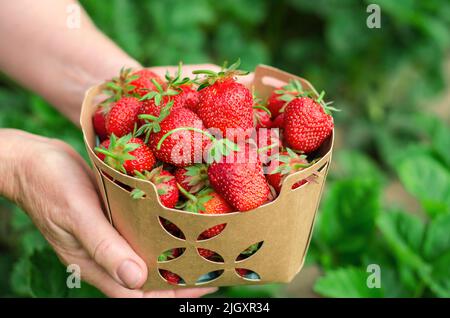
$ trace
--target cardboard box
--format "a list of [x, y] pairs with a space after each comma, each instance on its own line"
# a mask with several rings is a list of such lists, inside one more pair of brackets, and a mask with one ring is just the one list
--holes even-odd
[[[82, 107], [81, 124], [87, 149], [105, 206], [107, 216], [112, 224], [148, 265], [148, 279], [144, 286], [144, 290], [153, 289], [179, 288], [197, 286], [220, 286], [261, 284], [279, 282], [289, 283], [303, 266], [312, 233], [315, 218], [331, 159], [333, 144], [333, 134], [317, 151], [322, 158], [310, 167], [289, 176], [285, 179], [280, 195], [272, 202], [245, 213], [238, 212], [220, 215], [211, 215], [197, 214], [163, 207], [160, 203], [154, 186], [150, 182], [137, 179], [115, 171], [98, 159], [93, 150], [96, 145], [96, 138], [91, 119], [96, 107], [96, 96], [102, 92], [102, 85], [88, 89]], [[267, 78], [272, 78], [285, 83], [290, 79], [297, 78], [307, 89], [312, 87], [310, 83], [301, 78], [271, 67], [261, 65], [256, 68], [254, 80], [252, 84], [262, 97], [267, 97], [275, 88], [268, 84]], [[160, 223], [159, 217], [169, 220], [184, 232], [185, 239], [176, 238], [166, 231]], [[199, 234], [217, 224], [226, 224], [225, 228], [218, 236], [202, 241], [197, 241]], [[156, 260], [160, 254], [172, 248], [185, 248], [184, 253], [176, 259], [161, 263]], [[167, 283], [160, 274], [159, 269], [165, 269], [177, 274], [184, 280], [184, 284], [175, 286]], [[206, 248], [219, 254], [224, 259], [223, 263], [213, 262], [202, 258], [198, 253], [197, 248]], [[262, 241], [262, 246], [255, 254], [244, 260], [236, 261], [237, 256], [251, 245]], [[239, 276], [236, 272], [236, 268], [248, 269], [258, 274], [260, 279], [249, 279]], [[223, 271], [220, 276], [206, 283], [196, 283], [202, 275], [219, 270]], [[148, 195], [143, 199], [133, 200], [127, 187], [141, 189]], [[290, 189], [295, 183], [313, 175], [316, 182], [309, 182], [294, 190]], [[106, 175], [110, 176], [118, 182], [111, 181]]]

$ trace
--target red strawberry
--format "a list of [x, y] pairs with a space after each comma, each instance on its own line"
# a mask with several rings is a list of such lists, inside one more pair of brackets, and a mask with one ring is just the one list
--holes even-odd
[[103, 104], [99, 104], [93, 116], [93, 123], [94, 131], [101, 141], [107, 139], [108, 135], [108, 133], [106, 129], [106, 116], [108, 113], [110, 109], [110, 107], [108, 103], [101, 103]]
[[186, 107], [192, 110], [198, 105], [198, 91], [194, 88], [193, 83], [189, 78], [181, 78], [181, 62], [178, 69], [178, 70], [174, 77], [172, 77], [168, 74], [166, 74], [167, 85], [164, 88], [160, 83], [154, 82], [155, 89], [149, 92], [142, 97], [144, 104], [142, 111], [142, 114], [149, 114], [153, 116], [158, 116], [163, 106], [172, 101], [172, 110], [181, 107]]
[[183, 239], [185, 239], [185, 237], [183, 233], [181, 231], [175, 224], [171, 222], [166, 219], [159, 217], [159, 220], [161, 224], [164, 228], [166, 230], [171, 234], [176, 237]]
[[[203, 153], [209, 143], [208, 139], [203, 137], [199, 131], [203, 131], [204, 128], [201, 119], [192, 111], [184, 107], [170, 110], [170, 103], [161, 113], [158, 119], [149, 124], [153, 132], [149, 136], [149, 144], [158, 159], [166, 163], [169, 163], [178, 167], [183, 167], [202, 162], [203, 157]], [[190, 131], [174, 131], [176, 128], [190, 127]]]
[[110, 81], [106, 83], [106, 93], [112, 96], [111, 99], [116, 101], [122, 97], [131, 96], [142, 96], [155, 89], [154, 80], [158, 83], [162, 84], [163, 82], [159, 76], [153, 72], [147, 69], [144, 69], [134, 72], [130, 69], [121, 69], [119, 76], [114, 78]]
[[110, 138], [102, 142], [99, 147], [94, 148], [98, 157], [108, 165], [117, 170], [130, 175], [134, 175], [136, 171], [140, 172], [151, 169], [156, 163], [155, 157], [149, 147], [139, 138], [133, 138], [130, 134], [117, 139], [113, 133]]
[[283, 112], [283, 109], [289, 101], [293, 99], [297, 95], [303, 91], [302, 85], [299, 81], [295, 80], [290, 80], [288, 84], [282, 87], [280, 87], [273, 91], [268, 99], [267, 103], [267, 107], [270, 111], [272, 115], [272, 118], [276, 118], [279, 114]]
[[236, 268], [236, 272], [242, 277], [244, 277], [250, 272], [246, 269], [240, 268]]
[[175, 97], [175, 99], [179, 98], [182, 99], [182, 103], [183, 107], [189, 108], [191, 110], [195, 112], [197, 112], [197, 110], [199, 102], [199, 93], [192, 84], [185, 84], [178, 87], [183, 91], [180, 94]]
[[[184, 206], [184, 210], [196, 213], [205, 214], [222, 214], [232, 212], [231, 206], [216, 192], [212, 188], [207, 188], [201, 191], [196, 195], [191, 194], [179, 186], [181, 192], [188, 200]], [[224, 230], [225, 224], [220, 224], [209, 229], [201, 233], [200, 238], [205, 239], [213, 237], [219, 234]], [[205, 256], [208, 252], [204, 252]]]
[[182, 281], [181, 277], [174, 273], [167, 270], [161, 269], [159, 270], [162, 276], [169, 284], [176, 285], [180, 284]]
[[117, 136], [117, 137], [121, 137], [130, 133], [133, 131], [138, 120], [138, 116], [141, 110], [142, 105], [137, 98], [133, 97], [122, 97], [117, 102], [113, 103], [111, 109], [106, 117], [106, 129], [109, 134], [113, 134]]
[[282, 143], [279, 135], [279, 131], [276, 129], [258, 129], [253, 137], [250, 142], [257, 146], [258, 150], [258, 158], [261, 163], [265, 164], [269, 162], [270, 157], [275, 154], [279, 153], [280, 148], [282, 147]]
[[293, 100], [288, 104], [285, 110], [284, 123], [284, 139], [289, 146], [295, 150], [301, 151], [308, 153], [317, 149], [331, 134], [334, 126], [332, 116], [324, 111], [325, 107], [312, 99], [308, 97], [300, 97]]
[[[310, 166], [310, 163], [306, 160], [306, 156], [297, 154], [287, 147], [287, 151], [279, 153], [278, 159], [273, 159], [269, 165], [266, 177], [269, 183], [276, 191], [278, 193], [280, 192], [283, 180], [285, 179], [287, 175], [297, 172], [305, 168]], [[297, 188], [307, 182], [307, 180], [302, 180], [293, 185], [293, 189]]]
[[255, 129], [264, 128], [270, 128], [272, 125], [271, 117], [270, 112], [265, 107], [261, 106], [255, 106], [253, 112], [253, 116]]
[[216, 253], [213, 251], [206, 249], [202, 248], [198, 248], [198, 251], [201, 256], [206, 259], [211, 259]]
[[191, 193], [196, 193], [209, 184], [207, 172], [207, 166], [204, 164], [197, 164], [183, 168], [179, 168], [175, 170], [175, 176], [177, 183], [187, 191]]
[[269, 188], [264, 175], [261, 163], [257, 160], [256, 155], [248, 146], [242, 147], [238, 152], [233, 151], [230, 157], [223, 158], [218, 162], [213, 162], [208, 169], [208, 174], [211, 186], [221, 195], [223, 196], [230, 205], [239, 211], [244, 212], [256, 208], [266, 202], [269, 192]]
[[282, 113], [275, 117], [275, 118], [272, 122], [272, 128], [277, 128], [281, 129], [284, 128], [284, 113]]
[[132, 93], [136, 93], [137, 95], [142, 96], [151, 91], [156, 89], [153, 80], [162, 85], [163, 83], [162, 79], [155, 73], [147, 69], [143, 69], [132, 73], [132, 78], [138, 77], [132, 81], [128, 84], [134, 86]]
[[239, 129], [239, 132], [233, 132], [233, 136], [227, 136], [233, 140], [234, 135], [246, 131], [251, 130], [253, 126], [253, 102], [252, 95], [248, 88], [238, 82], [233, 78], [237, 75], [247, 74], [246, 73], [236, 70], [239, 64], [239, 61], [229, 68], [217, 73], [209, 71], [194, 71], [193, 74], [206, 74], [208, 75], [204, 83], [200, 86], [199, 101], [197, 113], [204, 123], [207, 128], [218, 128], [225, 137], [227, 129]]
[[[142, 173], [136, 172], [136, 176], [141, 179], [150, 181], [156, 186], [157, 192], [162, 205], [168, 208], [174, 208], [178, 200], [179, 196], [179, 192], [175, 178], [169, 171], [163, 169], [163, 165], [155, 168], [151, 171], [145, 171]], [[135, 189], [133, 196], [135, 198], [143, 197], [144, 193], [139, 189]]]

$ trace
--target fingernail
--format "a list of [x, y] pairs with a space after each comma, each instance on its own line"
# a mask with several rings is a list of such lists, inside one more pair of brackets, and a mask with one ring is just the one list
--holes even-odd
[[117, 271], [117, 274], [119, 278], [127, 287], [132, 289], [136, 288], [142, 277], [142, 271], [138, 264], [135, 262], [131, 260], [125, 260], [119, 267]]

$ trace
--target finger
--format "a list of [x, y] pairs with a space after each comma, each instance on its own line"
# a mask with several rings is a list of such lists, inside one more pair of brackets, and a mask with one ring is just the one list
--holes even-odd
[[150, 298], [197, 298], [215, 292], [219, 289], [216, 287], [211, 287], [209, 288], [192, 288], [172, 290], [165, 290], [149, 291], [144, 293], [143, 297]]
[[95, 198], [79, 201], [78, 208], [77, 219], [72, 221], [75, 223], [72, 230], [74, 234], [85, 248], [94, 261], [105, 269], [114, 280], [125, 287], [133, 289], [139, 288], [143, 285], [147, 278], [147, 268], [144, 262], [133, 250], [120, 234], [108, 223], [101, 210], [97, 195], [93, 192]]
[[[221, 69], [219, 66], [212, 64], [197, 64], [195, 65], [183, 65], [182, 68], [182, 77], [192, 77], [195, 75], [191, 73], [195, 70], [207, 70], [218, 71]], [[165, 78], [164, 77], [167, 71], [172, 75], [176, 73], [178, 69], [178, 66], [162, 66], [158, 67], [153, 67], [149, 68], [150, 70], [154, 72], [161, 77]]]

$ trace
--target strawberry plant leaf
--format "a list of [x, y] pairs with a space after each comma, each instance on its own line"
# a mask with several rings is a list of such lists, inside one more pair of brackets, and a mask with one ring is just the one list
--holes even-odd
[[380, 184], [369, 179], [356, 179], [341, 180], [334, 183], [329, 187], [328, 192], [322, 203], [321, 212], [318, 216], [317, 225], [314, 235], [317, 245], [333, 246], [333, 253], [339, 253], [346, 255], [365, 252], [373, 239], [375, 231], [375, 221], [380, 212]]
[[314, 286], [314, 291], [323, 296], [330, 297], [368, 298], [378, 298], [383, 297], [383, 291], [378, 288], [369, 288], [367, 285], [367, 279], [369, 275], [365, 270], [357, 268], [347, 267], [349, 268], [342, 268], [328, 272], [317, 280]]
[[396, 167], [397, 172], [405, 188], [412, 194], [417, 197], [425, 210], [431, 217], [450, 212], [450, 171], [433, 158], [424, 154], [420, 154], [414, 157], [406, 156], [400, 161]]

